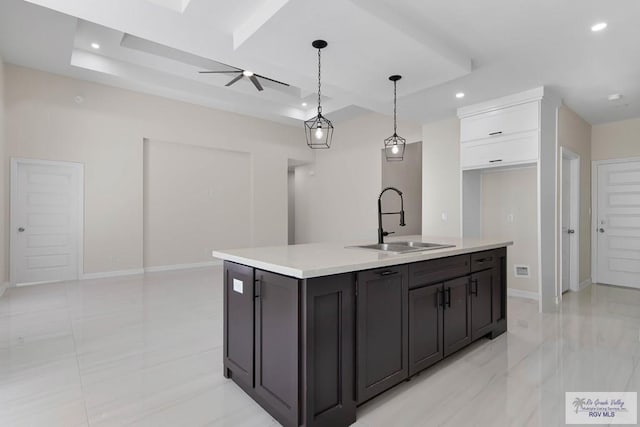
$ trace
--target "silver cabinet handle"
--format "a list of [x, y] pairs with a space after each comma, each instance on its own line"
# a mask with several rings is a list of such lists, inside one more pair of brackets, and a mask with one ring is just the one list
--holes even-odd
[[604, 228], [599, 228], [599, 232], [602, 233], [606, 232], [605, 231]]
[[575, 230], [573, 229], [568, 229], [567, 232], [569, 234], [574, 234], [575, 232]]
[[19, 227], [18, 230], [18, 232], [24, 232], [25, 230], [25, 228], [21, 227]]

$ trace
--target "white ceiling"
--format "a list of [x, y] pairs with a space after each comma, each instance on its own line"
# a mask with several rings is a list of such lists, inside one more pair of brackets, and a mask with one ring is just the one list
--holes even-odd
[[[314, 114], [317, 85], [317, 52], [309, 44], [319, 37], [330, 43], [323, 53], [323, 110], [330, 119], [343, 120], [371, 110], [389, 114], [392, 110], [392, 85], [387, 79], [390, 74], [404, 75], [398, 86], [398, 112], [401, 118], [427, 122], [455, 115], [455, 108], [542, 85], [551, 87], [580, 115], [593, 124], [640, 116], [640, 24], [640, 3], [636, 0], [535, 0], [325, 0], [321, 2], [278, 0], [1, 0], [0, 5], [0, 53], [7, 62], [61, 74], [242, 113], [294, 125]], [[234, 76], [197, 74], [201, 69], [228, 69], [224, 63], [291, 84], [289, 88], [262, 81], [265, 90], [259, 93], [246, 78], [231, 87], [223, 86]], [[591, 33], [590, 26], [597, 21], [608, 21], [609, 27], [601, 33]], [[622, 101], [609, 102], [608, 94], [622, 93]], [[453, 95], [461, 90], [467, 94], [461, 101]], [[100, 42], [100, 50], [91, 49], [92, 42]]]

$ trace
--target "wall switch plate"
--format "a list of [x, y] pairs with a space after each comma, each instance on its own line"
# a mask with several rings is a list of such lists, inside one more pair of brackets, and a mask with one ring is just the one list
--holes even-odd
[[507, 220], [509, 223], [513, 223], [514, 221], [514, 215], [515, 214], [511, 213], [507, 215]]
[[442, 211], [441, 216], [442, 221], [447, 221], [448, 219], [448, 214], [447, 212], [443, 212]]

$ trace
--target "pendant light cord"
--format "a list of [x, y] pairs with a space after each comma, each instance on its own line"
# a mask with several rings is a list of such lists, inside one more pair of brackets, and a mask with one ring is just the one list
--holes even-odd
[[318, 49], [318, 115], [321, 115], [322, 111], [321, 102], [321, 49]]
[[396, 103], [397, 94], [396, 89], [397, 85], [397, 81], [394, 81], [394, 136], [398, 135], [397, 134], [397, 122], [396, 118], [397, 114], [396, 111], [396, 107], [397, 101]]

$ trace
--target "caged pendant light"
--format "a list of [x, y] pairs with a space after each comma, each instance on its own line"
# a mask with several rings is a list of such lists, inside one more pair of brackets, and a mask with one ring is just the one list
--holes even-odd
[[315, 40], [311, 45], [318, 50], [318, 107], [316, 116], [304, 122], [307, 145], [312, 149], [326, 149], [330, 148], [334, 128], [331, 122], [327, 118], [322, 115], [321, 98], [321, 50], [327, 46], [327, 42], [323, 40]]
[[403, 78], [399, 75], [393, 75], [388, 78], [394, 83], [394, 132], [392, 136], [384, 140], [385, 156], [387, 161], [402, 161], [404, 156], [406, 140], [397, 134], [397, 115], [396, 111], [397, 97], [397, 90], [396, 92], [397, 81]]

